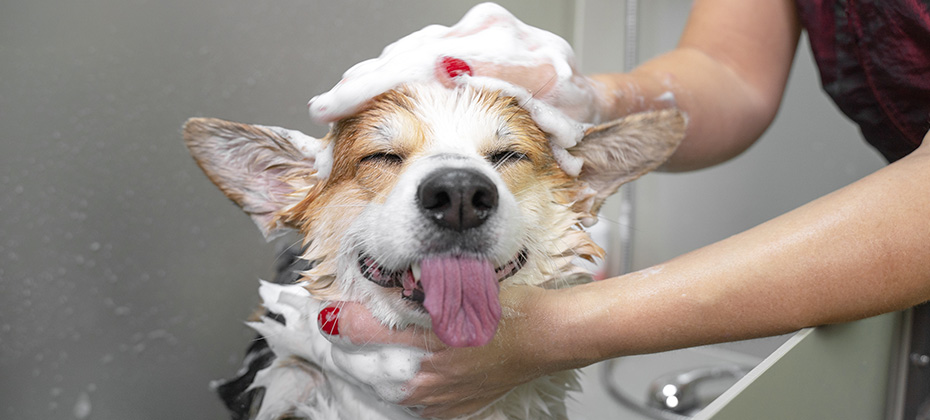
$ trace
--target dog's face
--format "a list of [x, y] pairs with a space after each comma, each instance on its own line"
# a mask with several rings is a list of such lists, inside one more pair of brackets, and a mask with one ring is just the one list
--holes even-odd
[[674, 149], [684, 134], [684, 118], [674, 110], [652, 113], [593, 128], [571, 153], [586, 162], [580, 176], [569, 176], [559, 167], [546, 136], [516, 100], [498, 93], [469, 88], [451, 89], [427, 86], [407, 86], [383, 94], [358, 113], [337, 123], [321, 141], [290, 130], [200, 119], [191, 120], [185, 127], [185, 138], [195, 158], [214, 183], [256, 220], [267, 236], [284, 227], [300, 231], [308, 247], [304, 257], [315, 264], [305, 275], [309, 289], [319, 298], [365, 301], [374, 314], [389, 325], [431, 327], [445, 343], [455, 346], [484, 345], [494, 336], [501, 313], [498, 289], [514, 283], [558, 285], [570, 283], [581, 271], [571, 263], [576, 258], [598, 258], [601, 252], [580, 229], [580, 220], [591, 217], [602, 201], [621, 184], [657, 167]]

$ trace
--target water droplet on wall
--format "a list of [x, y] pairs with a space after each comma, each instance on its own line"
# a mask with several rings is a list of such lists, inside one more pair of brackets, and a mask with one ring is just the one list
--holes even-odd
[[75, 404], [72, 412], [75, 418], [80, 419], [85, 419], [91, 414], [92, 406], [89, 394], [86, 392], [82, 392], [79, 396]]

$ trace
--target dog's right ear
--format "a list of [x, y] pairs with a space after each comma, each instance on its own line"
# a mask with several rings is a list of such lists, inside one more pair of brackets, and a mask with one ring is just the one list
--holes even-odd
[[662, 110], [636, 113], [611, 122], [590, 128], [578, 145], [568, 150], [572, 155], [582, 159], [584, 163], [579, 178], [592, 195], [576, 203], [576, 210], [588, 213], [591, 217], [595, 216], [606, 198], [615, 192], [621, 185], [657, 168], [671, 156], [685, 136], [687, 125], [687, 117], [678, 109], [673, 108]]
[[324, 142], [297, 131], [282, 128], [243, 124], [218, 119], [202, 118], [192, 118], [184, 125], [183, 134], [186, 144], [197, 163], [215, 185], [228, 197], [249, 214], [267, 239], [270, 240], [294, 227], [285, 225], [280, 216], [282, 212], [299, 202], [307, 189], [328, 175], [331, 155]]

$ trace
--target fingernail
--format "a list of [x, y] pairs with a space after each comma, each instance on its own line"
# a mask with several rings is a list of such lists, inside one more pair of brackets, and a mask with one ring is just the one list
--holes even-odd
[[440, 58], [440, 62], [439, 64], [450, 78], [455, 78], [462, 75], [472, 76], [472, 71], [469, 65], [463, 60], [453, 57], [445, 56]]
[[318, 322], [319, 322], [321, 331], [329, 335], [339, 335], [338, 324], [338, 319], [339, 307], [325, 307], [318, 313]]

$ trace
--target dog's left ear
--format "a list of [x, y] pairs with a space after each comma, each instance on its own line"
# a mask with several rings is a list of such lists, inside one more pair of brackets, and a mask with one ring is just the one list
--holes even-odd
[[331, 162], [331, 150], [326, 149], [324, 142], [297, 131], [282, 128], [243, 124], [211, 118], [191, 118], [183, 127], [184, 139], [193, 157], [214, 184], [229, 198], [241, 207], [253, 219], [268, 241], [290, 229], [282, 219], [282, 212], [300, 201], [303, 195], [295, 192], [304, 191], [326, 176]]
[[590, 195], [582, 202], [576, 203], [584, 208], [575, 209], [595, 215], [606, 198], [615, 192], [623, 184], [633, 180], [658, 167], [670, 157], [684, 137], [687, 124], [687, 119], [677, 108], [633, 114], [617, 120], [590, 128], [578, 145], [568, 149], [571, 154], [582, 159], [584, 163], [579, 178], [589, 189]]

